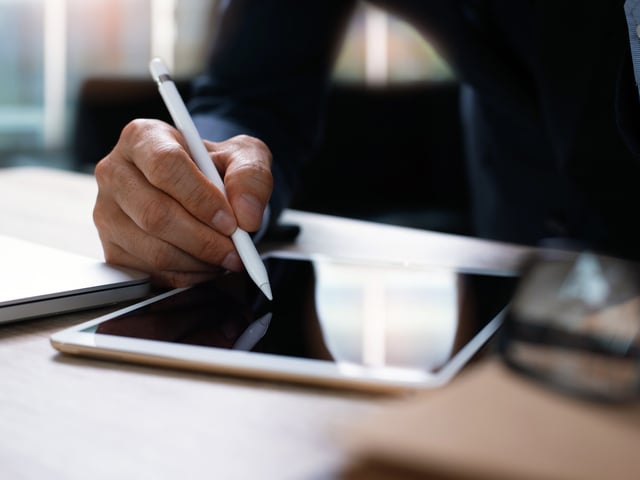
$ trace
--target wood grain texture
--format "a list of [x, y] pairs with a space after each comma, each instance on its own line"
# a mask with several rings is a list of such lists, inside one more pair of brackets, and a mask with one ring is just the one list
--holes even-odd
[[[206, 478], [316, 479], [335, 478], [347, 459], [336, 437], [349, 423], [363, 419], [383, 407], [388, 399], [352, 393], [98, 361], [59, 354], [49, 345], [49, 334], [106, 312], [109, 308], [0, 326], [0, 479], [68, 479], [135, 478], [139, 479]], [[463, 238], [297, 212], [287, 211], [283, 220], [299, 224], [303, 231], [295, 243], [285, 247], [291, 251], [333, 254], [349, 257], [383, 257], [394, 261], [464, 265], [476, 268], [513, 268], [527, 250]], [[101, 259], [102, 250], [90, 215], [97, 190], [93, 176], [39, 168], [0, 169], [0, 232]]]

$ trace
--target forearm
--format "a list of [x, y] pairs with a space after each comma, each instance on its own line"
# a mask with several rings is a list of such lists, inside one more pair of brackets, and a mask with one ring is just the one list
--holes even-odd
[[314, 3], [291, 1], [261, 1], [237, 0], [229, 3], [221, 18], [210, 60], [204, 73], [195, 82], [190, 108], [202, 136], [210, 140], [219, 141], [241, 134], [254, 136], [266, 143], [273, 155], [274, 192], [271, 201], [272, 218], [276, 219], [280, 212], [287, 206], [294, 191], [298, 171], [306, 160], [311, 156], [318, 141], [325, 99], [335, 54], [353, 5], [351, 1], [339, 0]]

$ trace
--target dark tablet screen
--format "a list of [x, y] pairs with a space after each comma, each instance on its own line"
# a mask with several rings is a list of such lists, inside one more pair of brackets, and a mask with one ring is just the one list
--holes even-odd
[[209, 282], [179, 292], [118, 317], [107, 320], [92, 329], [95, 333], [229, 349], [247, 350], [271, 354], [344, 362], [367, 366], [382, 366], [437, 371], [489, 322], [510, 301], [515, 285], [515, 278], [510, 276], [459, 272], [453, 270], [344, 262], [320, 258], [311, 260], [268, 256], [265, 260], [275, 300], [267, 300], [246, 274], [229, 273]]

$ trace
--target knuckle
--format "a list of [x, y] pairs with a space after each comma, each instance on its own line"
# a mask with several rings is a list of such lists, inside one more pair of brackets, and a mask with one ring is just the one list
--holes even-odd
[[223, 256], [223, 249], [221, 243], [218, 239], [217, 235], [211, 235], [199, 242], [198, 242], [193, 251], [193, 255], [197, 258], [208, 263], [219, 264], [221, 263]]
[[250, 144], [253, 149], [255, 149], [260, 157], [269, 159], [270, 160], [272, 156], [271, 152], [268, 146], [263, 141], [259, 139], [254, 137], [250, 137], [251, 139]]
[[146, 173], [148, 180], [154, 185], [160, 187], [175, 183], [178, 171], [186, 153], [178, 143], [168, 143], [156, 144], [150, 153], [149, 164]]
[[94, 169], [94, 177], [100, 190], [107, 188], [109, 184], [113, 183], [113, 178], [117, 173], [118, 169], [112, 152], [97, 163]]
[[164, 244], [159, 244], [146, 249], [146, 253], [147, 257], [146, 260], [154, 271], [163, 272], [170, 271], [174, 265], [174, 251], [172, 247]]
[[273, 176], [271, 170], [267, 165], [260, 163], [253, 162], [251, 163], [245, 163], [238, 166], [236, 172], [238, 175], [238, 179], [242, 178], [242, 181], [250, 180], [253, 187], [259, 191], [256, 193], [269, 192], [273, 186]]
[[99, 231], [103, 230], [107, 223], [106, 220], [105, 215], [102, 208], [100, 200], [97, 200], [95, 205], [93, 209], [92, 216], [93, 222]]
[[244, 134], [236, 136], [233, 140], [249, 151], [250, 151], [253, 158], [265, 159], [270, 166], [272, 159], [272, 153], [267, 144], [258, 138]]
[[106, 195], [99, 191], [94, 204], [92, 212], [92, 220], [98, 231], [102, 235], [111, 232], [114, 228], [114, 226], [118, 212], [118, 207], [113, 203], [108, 195]]
[[244, 144], [251, 143], [254, 137], [244, 134], [240, 134], [236, 136], [231, 139], [236, 143]]
[[166, 206], [165, 202], [154, 199], [148, 199], [143, 203], [141, 204], [139, 214], [139, 226], [145, 231], [154, 236], [162, 234], [171, 224], [173, 216], [170, 209]]
[[109, 157], [107, 156], [99, 161], [96, 165], [94, 169], [94, 176], [99, 186], [101, 186], [104, 182], [105, 177], [108, 175], [109, 165], [108, 161]]
[[192, 211], [199, 211], [204, 208], [208, 211], [210, 210], [219, 208], [219, 201], [210, 189], [203, 188], [202, 186], [195, 186], [184, 194], [184, 204]]
[[147, 119], [137, 118], [128, 122], [124, 127], [121, 132], [120, 141], [136, 141], [142, 138], [149, 129], [152, 128], [155, 123], [154, 121]]
[[[120, 139], [116, 148], [120, 146], [127, 157], [133, 160], [135, 164], [143, 165], [143, 172], [148, 181], [154, 185], [162, 187], [173, 181], [176, 174], [189, 156], [174, 134], [172, 127], [158, 120], [150, 119], [134, 119], [123, 128]], [[143, 160], [140, 164], [137, 160]]]
[[131, 168], [121, 145], [116, 145], [112, 151], [98, 162], [94, 168], [94, 175], [99, 191], [112, 191], [120, 189], [123, 185], [129, 183], [131, 178]]

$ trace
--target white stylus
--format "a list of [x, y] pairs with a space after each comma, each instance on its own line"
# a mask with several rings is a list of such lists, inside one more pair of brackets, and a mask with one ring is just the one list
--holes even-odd
[[[182, 134], [188, 146], [191, 156], [199, 168], [210, 181], [226, 196], [224, 184], [206, 149], [206, 148], [165, 64], [160, 58], [153, 58], [149, 66], [152, 77], [157, 84], [161, 96], [177, 128]], [[232, 233], [231, 238], [242, 261], [249, 275], [269, 300], [272, 300], [272, 293], [266, 269], [262, 260], [250, 236], [246, 231], [238, 228]]]
[[270, 311], [250, 324], [244, 332], [238, 338], [231, 349], [248, 351], [252, 350], [259, 340], [263, 338], [267, 331], [271, 321], [272, 313]]

